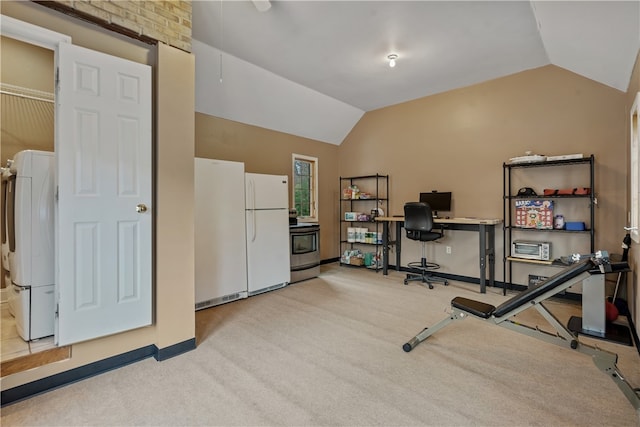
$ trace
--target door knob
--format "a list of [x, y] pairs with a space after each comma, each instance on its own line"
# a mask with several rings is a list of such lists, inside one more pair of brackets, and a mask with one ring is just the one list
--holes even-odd
[[143, 213], [147, 211], [147, 206], [144, 204], [138, 204], [136, 207], [136, 211], [139, 213]]

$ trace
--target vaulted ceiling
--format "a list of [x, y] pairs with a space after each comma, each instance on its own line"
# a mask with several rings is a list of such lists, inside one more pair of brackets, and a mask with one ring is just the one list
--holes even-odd
[[[640, 44], [640, 9], [638, 1], [274, 1], [269, 2], [233, 1], [193, 1], [193, 34], [196, 59], [197, 110], [235, 120], [333, 143], [338, 145], [364, 112], [550, 64], [558, 66], [621, 91], [626, 91]], [[395, 68], [389, 67], [388, 54], [398, 55]], [[325, 129], [335, 121], [336, 132], [328, 134]], [[267, 11], [259, 11], [260, 3], [270, 5]], [[296, 119], [300, 129], [285, 124]], [[277, 101], [281, 97], [288, 97], [292, 102]], [[202, 98], [206, 94], [215, 96], [215, 100]]]

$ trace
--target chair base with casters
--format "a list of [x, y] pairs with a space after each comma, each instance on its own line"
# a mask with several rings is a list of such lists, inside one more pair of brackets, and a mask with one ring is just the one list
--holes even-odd
[[411, 262], [406, 265], [411, 269], [420, 270], [420, 273], [408, 273], [404, 281], [405, 286], [412, 281], [418, 281], [427, 284], [430, 290], [434, 288], [433, 283], [443, 283], [446, 287], [448, 284], [448, 280], [444, 278], [432, 275], [430, 272], [441, 267], [437, 264], [428, 262], [424, 256], [420, 262]]
[[406, 238], [421, 242], [422, 248], [422, 257], [420, 262], [411, 262], [407, 264], [409, 268], [420, 271], [417, 273], [408, 273], [404, 282], [405, 286], [411, 281], [418, 281], [422, 283], [426, 283], [431, 290], [434, 282], [444, 283], [444, 285], [449, 285], [446, 279], [434, 276], [429, 272], [440, 267], [438, 264], [427, 262], [426, 257], [426, 242], [434, 241], [443, 237], [443, 230], [437, 231], [433, 231], [433, 215], [429, 204], [418, 202], [409, 202], [404, 205]]

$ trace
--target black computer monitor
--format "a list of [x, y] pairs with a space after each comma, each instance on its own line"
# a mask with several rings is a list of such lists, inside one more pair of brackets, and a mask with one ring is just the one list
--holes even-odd
[[420, 202], [426, 203], [430, 206], [434, 216], [437, 216], [439, 211], [442, 212], [447, 212], [451, 211], [451, 192], [443, 192], [433, 191], [431, 192], [420, 193]]

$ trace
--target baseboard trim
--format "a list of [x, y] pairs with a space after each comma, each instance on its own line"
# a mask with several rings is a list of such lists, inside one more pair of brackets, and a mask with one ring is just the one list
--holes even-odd
[[340, 258], [338, 257], [334, 257], [336, 258], [333, 258], [322, 260], [320, 262], [321, 265], [328, 264], [336, 262], [339, 262]]
[[154, 356], [157, 361], [163, 361], [195, 349], [196, 347], [196, 341], [195, 336], [194, 338], [160, 349], [156, 347], [156, 351]]
[[196, 340], [193, 338], [161, 349], [154, 345], [150, 345], [134, 350], [98, 361], [35, 381], [2, 391], [0, 395], [1, 406], [9, 405], [52, 390], [137, 362], [153, 356], [158, 361], [163, 361], [196, 348]]

